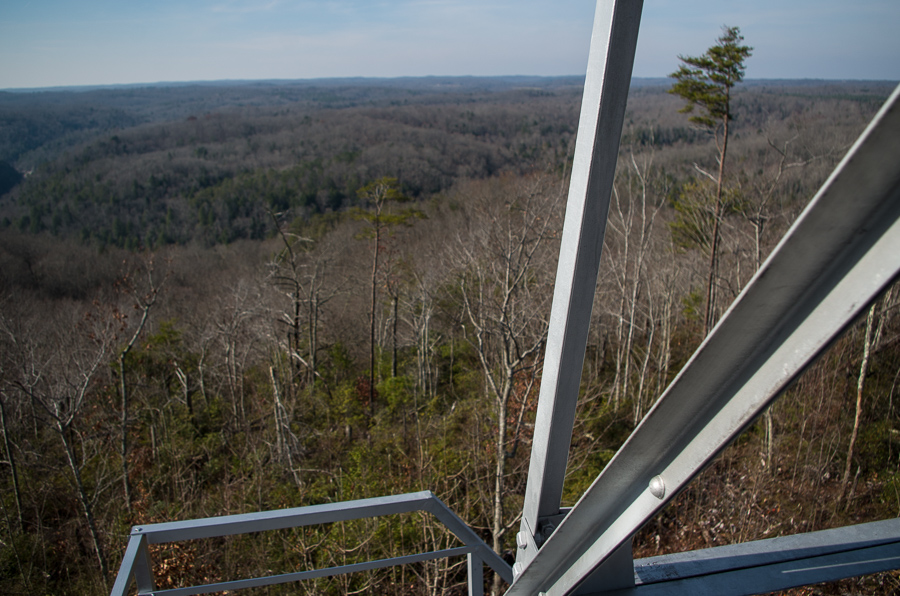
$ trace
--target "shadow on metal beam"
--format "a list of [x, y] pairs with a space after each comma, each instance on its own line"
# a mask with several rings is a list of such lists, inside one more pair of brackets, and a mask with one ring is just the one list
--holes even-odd
[[613, 596], [700, 595], [740, 596], [787, 589], [806, 585], [887, 571], [900, 567], [900, 520], [895, 519], [809, 533], [642, 559], [634, 562], [635, 588], [602, 592]]

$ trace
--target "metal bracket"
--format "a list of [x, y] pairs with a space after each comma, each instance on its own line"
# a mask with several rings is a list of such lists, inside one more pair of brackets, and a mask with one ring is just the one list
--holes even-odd
[[541, 517], [538, 521], [537, 531], [532, 531], [526, 519], [523, 518], [517, 538], [517, 561], [513, 568], [514, 577], [522, 571], [530, 560], [534, 558], [541, 547], [563, 521], [572, 508], [560, 508], [559, 514]]

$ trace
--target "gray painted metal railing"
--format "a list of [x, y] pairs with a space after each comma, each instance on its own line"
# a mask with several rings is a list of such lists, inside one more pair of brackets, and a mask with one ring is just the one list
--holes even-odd
[[[506, 596], [601, 594], [623, 596], [668, 594], [736, 596], [765, 592], [900, 568], [900, 519], [632, 561], [631, 538], [772, 402], [900, 273], [900, 86], [893, 94], [781, 242], [630, 437], [573, 508], [561, 510], [560, 503], [623, 118], [642, 9], [642, 0], [598, 0], [562, 240], [533, 444], [514, 573], [488, 546], [430, 492], [286, 510], [138, 527], [134, 528], [112, 595], [123, 595], [134, 578], [140, 594], [192, 594], [275, 584], [463, 554], [469, 557], [469, 594], [482, 594], [482, 561], [512, 584]], [[354, 565], [173, 590], [154, 591], [148, 544], [324, 523], [418, 510], [430, 511], [464, 543], [464, 547]]]
[[[112, 590], [112, 596], [125, 596], [134, 580], [140, 595], [151, 594], [158, 596], [184, 596], [273, 585], [363, 571], [448, 557], [467, 556], [469, 596], [483, 596], [483, 565], [487, 565], [507, 581], [512, 581], [511, 568], [476, 534], [438, 498], [429, 491], [280, 510], [136, 526], [132, 529], [125, 555]], [[228, 581], [205, 585], [159, 590], [155, 589], [154, 575], [148, 545], [291, 528], [397, 514], [416, 511], [429, 512], [463, 543], [461, 547], [323, 569], [300, 571], [285, 574]]]

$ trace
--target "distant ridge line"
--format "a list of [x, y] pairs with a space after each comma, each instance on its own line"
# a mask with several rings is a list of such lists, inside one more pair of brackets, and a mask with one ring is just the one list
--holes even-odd
[[[346, 77], [295, 79], [229, 79], [186, 81], [168, 81], [116, 84], [36, 87], [30, 88], [3, 88], [0, 92], [13, 93], [81, 92], [196, 87], [393, 87], [419, 89], [433, 89], [448, 86], [459, 88], [483, 89], [487, 86], [513, 88], [523, 86], [556, 87], [562, 85], [583, 85], [584, 75], [538, 76], [526, 75], [478, 76], [449, 76], [431, 75], [425, 76], [391, 77]], [[749, 78], [744, 81], [745, 86], [771, 85], [784, 86], [813, 86], [835, 84], [894, 86], [900, 81], [874, 79], [870, 80], [844, 79], [795, 79]], [[632, 86], [642, 87], [667, 85], [671, 80], [667, 77], [632, 77]]]

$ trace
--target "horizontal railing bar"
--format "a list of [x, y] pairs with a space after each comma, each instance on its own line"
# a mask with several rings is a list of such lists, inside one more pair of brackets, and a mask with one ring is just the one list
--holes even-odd
[[429, 490], [421, 492], [294, 508], [144, 525], [132, 527], [131, 535], [146, 535], [149, 543], [154, 544], [291, 528], [312, 525], [425, 510], [431, 500], [436, 498]]
[[[200, 594], [212, 592], [270, 585], [339, 574], [355, 572], [434, 559], [473, 553], [508, 582], [512, 580], [512, 568], [454, 513], [429, 490], [414, 493], [308, 506], [304, 507], [137, 526], [133, 528], [124, 559], [111, 594], [115, 596], [124, 596], [137, 570], [138, 559], [145, 545], [266, 531], [418, 511], [432, 514], [455, 536], [466, 546], [326, 569], [298, 572], [284, 575], [245, 579], [210, 585], [164, 590], [140, 590], [140, 594]], [[152, 583], [152, 569], [148, 572]]]
[[159, 590], [152, 591], [153, 596], [189, 596], [230, 590], [234, 590], [275, 585], [303, 580], [307, 580], [372, 570], [382, 568], [425, 561], [466, 555], [475, 551], [475, 547], [467, 546], [392, 558], [321, 569], [304, 571], [257, 578], [251, 578], [190, 587]]
[[636, 560], [634, 564], [635, 580], [640, 585], [644, 585], [706, 575], [831, 555], [900, 542], [900, 519], [885, 520], [832, 529], [671, 554]]
[[639, 585], [634, 588], [611, 592], [604, 592], [605, 596], [743, 596], [768, 593], [807, 585], [888, 571], [900, 568], [900, 541], [881, 545], [768, 564], [762, 564], [717, 572]]

